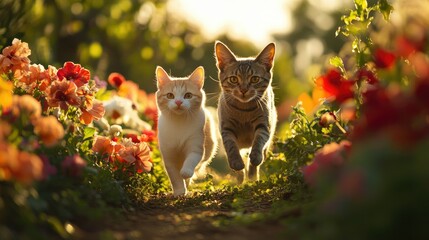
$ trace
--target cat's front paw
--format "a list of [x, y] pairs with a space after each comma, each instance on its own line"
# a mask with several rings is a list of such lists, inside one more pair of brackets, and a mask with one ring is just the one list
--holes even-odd
[[180, 172], [180, 173], [183, 178], [184, 179], [188, 179], [192, 177], [194, 173], [194, 171], [190, 169], [184, 168], [182, 168]]
[[263, 159], [263, 154], [259, 151], [251, 151], [250, 155], [249, 156], [251, 165], [255, 166], [259, 166], [262, 163]]
[[240, 159], [230, 160], [229, 163], [230, 168], [236, 171], [240, 171], [244, 169], [245, 167], [245, 165], [241, 158]]
[[181, 190], [177, 190], [173, 191], [173, 196], [176, 197], [181, 196], [185, 196], [187, 194], [187, 190], [185, 189], [179, 189]]

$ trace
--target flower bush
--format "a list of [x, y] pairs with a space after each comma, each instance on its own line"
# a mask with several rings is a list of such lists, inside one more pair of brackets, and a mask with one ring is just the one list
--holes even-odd
[[[356, 9], [343, 17], [344, 26], [340, 27], [337, 33], [346, 36], [351, 40], [339, 56], [330, 59], [330, 66], [325, 74], [315, 79], [315, 86], [314, 90], [321, 99], [315, 99], [308, 96], [300, 98], [305, 101], [295, 107], [288, 136], [284, 142], [279, 144], [280, 150], [285, 151], [288, 179], [308, 186], [314, 198], [313, 202], [300, 217], [288, 221], [287, 229], [292, 238], [309, 239], [396, 239], [410, 238], [418, 239], [425, 235], [425, 217], [428, 212], [427, 203], [429, 192], [426, 183], [429, 164], [424, 149], [429, 140], [428, 82], [429, 58], [427, 51], [429, 44], [427, 31], [429, 24], [426, 17], [421, 14], [421, 9], [429, 9], [426, 2], [412, 1], [414, 7], [396, 9], [389, 23], [380, 19], [389, 20], [393, 7], [385, 0], [369, 4], [364, 0], [354, 0]], [[320, 102], [319, 106], [311, 102]]]
[[[155, 133], [151, 126], [156, 122], [156, 113], [147, 117], [137, 112], [156, 112], [156, 107], [153, 99], [130, 80], [126, 80], [119, 73], [112, 73], [113, 77], [108, 78], [113, 87], [108, 90], [106, 82], [96, 78], [92, 79], [90, 72], [79, 64], [67, 62], [59, 68], [31, 63], [29, 58], [31, 51], [27, 43], [15, 38], [11, 45], [4, 48], [0, 55], [0, 149], [2, 153], [0, 157], [0, 222], [7, 225], [0, 227], [0, 236], [45, 237], [49, 235], [65, 237], [72, 233], [66, 225], [75, 224], [98, 216], [110, 206], [124, 205], [134, 198], [144, 198], [167, 187], [166, 177], [163, 172], [155, 142]], [[124, 110], [121, 104], [112, 105], [112, 101], [124, 102], [130, 106]]]

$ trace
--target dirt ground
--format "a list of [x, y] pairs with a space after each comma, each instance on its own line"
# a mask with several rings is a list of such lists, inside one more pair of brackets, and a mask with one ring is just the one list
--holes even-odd
[[253, 223], [249, 225], [225, 225], [219, 226], [219, 221], [230, 218], [236, 213], [228, 211], [205, 209], [202, 207], [196, 207], [192, 209], [179, 209], [161, 208], [149, 210], [145, 209], [140, 209], [130, 213], [123, 218], [115, 219], [107, 219], [106, 223], [99, 225], [95, 229], [79, 229], [76, 233], [74, 239], [115, 239], [120, 240], [149, 239], [157, 240], [170, 239], [180, 240], [195, 239], [225, 240], [228, 239], [240, 240], [265, 239], [277, 239], [281, 233], [282, 229], [281, 225], [277, 223]]
[[[249, 224], [237, 223], [232, 224], [229, 220], [233, 219], [238, 214], [243, 214], [243, 212], [236, 212], [232, 209], [228, 207], [222, 207], [222, 198], [226, 201], [225, 196], [219, 195], [219, 201], [217, 207], [215, 199], [210, 206], [203, 206], [202, 201], [180, 202], [178, 203], [167, 197], [162, 197], [150, 202], [145, 203], [142, 207], [138, 207], [131, 211], [127, 211], [123, 216], [107, 217], [99, 224], [86, 225], [81, 228], [77, 228], [73, 239], [96, 239], [135, 240], [139, 239], [152, 240], [158, 240], [171, 239], [180, 240], [197, 239], [220, 240], [232, 239], [236, 240], [271, 239], [269, 240], [279, 239], [283, 230], [281, 224], [275, 221], [254, 222]], [[268, 211], [271, 204], [262, 204], [245, 210], [247, 213]]]

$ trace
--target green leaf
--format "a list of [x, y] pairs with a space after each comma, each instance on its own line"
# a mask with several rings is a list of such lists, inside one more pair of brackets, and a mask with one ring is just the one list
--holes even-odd
[[358, 20], [363, 20], [364, 17], [366, 12], [367, 12], [368, 4], [366, 0], [355, 0], [355, 4], [357, 15], [361, 18]]
[[91, 127], [86, 127], [84, 130], [84, 138], [82, 139], [86, 140], [92, 138], [94, 136], [96, 129]]
[[378, 6], [379, 9], [383, 16], [386, 21], [388, 21], [390, 17], [390, 15], [394, 8], [386, 1], [388, 0], [380, 0]]
[[331, 58], [330, 59], [330, 64], [336, 67], [342, 69], [340, 70], [344, 70], [344, 65], [343, 61], [340, 57], [336, 56], [335, 56]]

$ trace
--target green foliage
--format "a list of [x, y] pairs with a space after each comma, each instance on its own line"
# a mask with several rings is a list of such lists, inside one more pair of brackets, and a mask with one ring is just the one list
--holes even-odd
[[291, 121], [286, 140], [276, 142], [276, 147], [275, 152], [280, 152], [272, 159], [280, 158], [283, 163], [281, 168], [274, 167], [274, 169], [268, 173], [273, 174], [277, 171], [285, 175], [290, 182], [295, 184], [302, 183], [302, 173], [301, 168], [304, 166], [314, 157], [314, 153], [320, 148], [326, 144], [332, 142], [338, 142], [346, 137], [337, 125], [330, 124], [330, 125], [324, 127], [320, 125], [320, 119], [323, 114], [331, 112], [333, 111], [329, 109], [329, 106], [319, 109], [313, 117], [307, 116], [300, 103], [297, 106], [293, 107], [293, 111], [291, 115]]
[[369, 48], [372, 44], [368, 29], [370, 28], [371, 24], [374, 19], [374, 14], [381, 12], [385, 19], [385, 20], [389, 20], [390, 14], [393, 8], [386, 0], [382, 0], [372, 5], [368, 5], [367, 0], [355, 0], [355, 10], [350, 11], [349, 15], [345, 15], [341, 18], [344, 24], [344, 25], [338, 28], [336, 35], [340, 34], [340, 33], [347, 37], [349, 37], [352, 42], [352, 51], [355, 55], [357, 66], [359, 68], [363, 67], [370, 59], [370, 55]]

